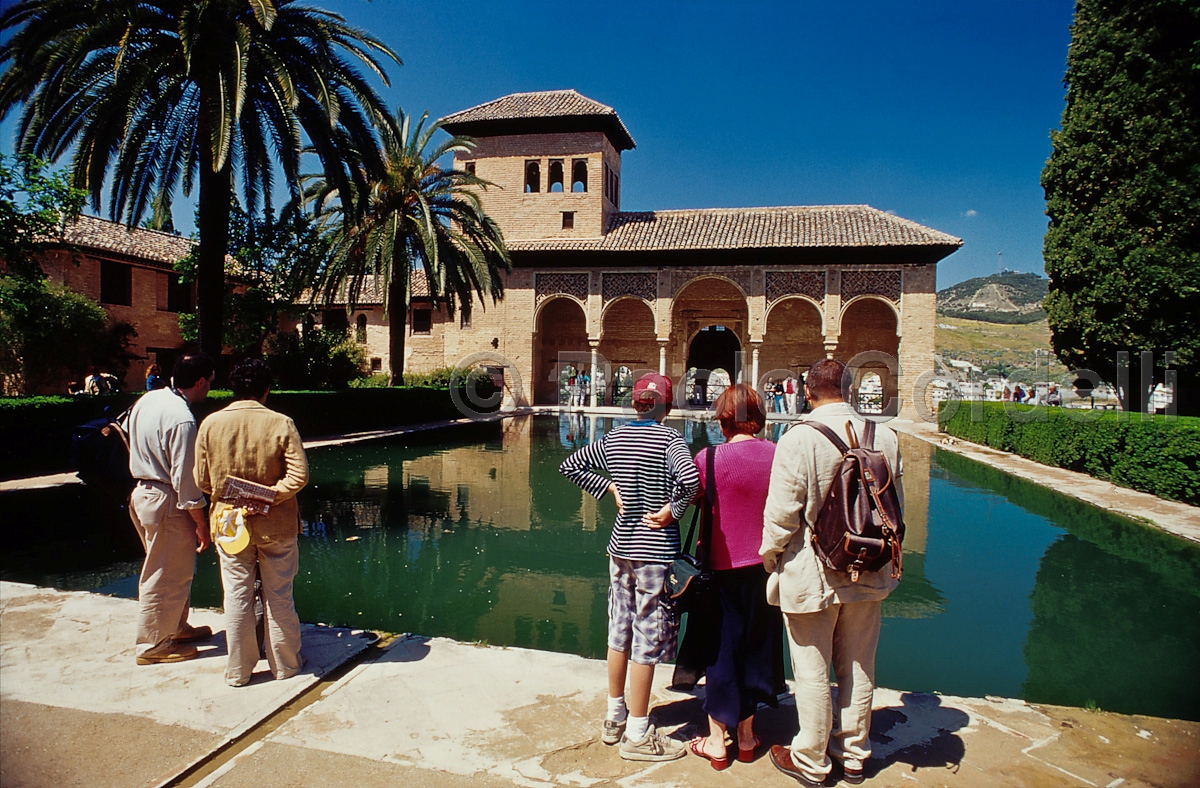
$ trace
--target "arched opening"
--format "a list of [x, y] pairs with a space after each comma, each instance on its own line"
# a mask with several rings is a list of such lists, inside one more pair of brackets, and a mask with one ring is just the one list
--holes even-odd
[[356, 337], [356, 342], [360, 344], [365, 344], [367, 341], [367, 315], [360, 313], [356, 319], [356, 327], [355, 331]]
[[[602, 324], [602, 338], [597, 352], [612, 367], [625, 367], [631, 370], [657, 369], [658, 354], [653, 310], [640, 298], [623, 298], [613, 302], [605, 309]], [[596, 387], [598, 404], [607, 404], [609, 400], [603, 368], [597, 375]]]
[[538, 161], [527, 161], [525, 168], [525, 184], [524, 189], [525, 193], [536, 193], [540, 192], [540, 165]]
[[[841, 320], [841, 330], [835, 357], [848, 364], [859, 354], [875, 351], [880, 356], [855, 366], [852, 382], [852, 402], [858, 404], [858, 394], [870, 375], [878, 376], [881, 387], [881, 412], [885, 415], [894, 415], [898, 402], [898, 380], [892, 369], [898, 368], [898, 320], [895, 312], [890, 304], [874, 297], [856, 299], [844, 310]], [[871, 391], [875, 384], [871, 382], [868, 386], [868, 396], [875, 397]]]
[[561, 373], [564, 366], [578, 367], [589, 354], [586, 326], [586, 317], [582, 308], [576, 301], [568, 297], [561, 296], [552, 299], [543, 305], [538, 314], [536, 325], [534, 380], [534, 401], [538, 404], [558, 404]]
[[[741, 344], [737, 336], [723, 325], [711, 325], [700, 329], [690, 343], [687, 361], [688, 375], [688, 403], [698, 407], [707, 407], [729, 384], [729, 371], [734, 369]], [[715, 376], [719, 369], [724, 377]]]
[[547, 183], [547, 191], [553, 193], [561, 193], [564, 189], [564, 165], [562, 160], [551, 160], [549, 165]]
[[707, 277], [689, 282], [674, 299], [672, 315], [671, 340], [667, 348], [667, 375], [677, 381], [691, 367], [710, 370], [720, 368], [730, 372], [736, 382], [740, 368], [735, 364], [736, 354], [745, 347], [748, 310], [745, 296], [737, 286], [723, 278]]
[[821, 312], [814, 303], [804, 298], [792, 297], [780, 301], [772, 305], [767, 315], [763, 343], [760, 348], [759, 363], [760, 374], [769, 370], [787, 370], [794, 375], [793, 389], [799, 388], [798, 383], [813, 363], [825, 357]]
[[588, 173], [586, 160], [580, 159], [575, 159], [572, 165], [572, 192], [579, 193], [586, 193], [588, 190]]
[[856, 394], [858, 412], [866, 414], [882, 414], [884, 402], [883, 395], [883, 382], [881, 377], [877, 372], [871, 371], [863, 375], [858, 385]]
[[612, 392], [612, 405], [627, 406], [631, 403], [633, 381], [633, 370], [627, 366], [622, 365], [617, 367], [613, 375]]

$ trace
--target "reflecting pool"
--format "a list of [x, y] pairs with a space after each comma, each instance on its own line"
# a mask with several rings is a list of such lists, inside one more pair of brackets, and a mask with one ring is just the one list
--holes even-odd
[[[1200, 547], [1047, 490], [902, 435], [907, 527], [903, 582], [887, 601], [876, 669], [881, 686], [971, 696], [995, 695], [1132, 713], [1200, 719]], [[312, 481], [300, 498], [305, 531], [295, 597], [302, 620], [602, 656], [605, 644], [606, 559], [604, 553], [615, 508], [609, 500], [596, 502], [556, 472], [567, 454], [612, 428], [612, 419], [565, 415], [518, 418], [310, 452]], [[25, 536], [3, 554], [3, 578], [134, 596], [138, 544], [116, 526], [107, 538], [86, 490], [75, 488], [0, 496], [0, 520], [10, 532], [18, 522]], [[211, 551], [200, 562], [192, 603], [220, 607], [219, 578]], [[722, 440], [716, 424], [674, 419], [694, 451]]]

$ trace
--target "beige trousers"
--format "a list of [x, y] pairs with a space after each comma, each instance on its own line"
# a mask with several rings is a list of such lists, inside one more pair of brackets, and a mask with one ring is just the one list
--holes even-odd
[[146, 551], [146, 556], [139, 579], [136, 654], [141, 655], [153, 650], [168, 647], [170, 638], [186, 626], [190, 604], [190, 591], [195, 569], [197, 540], [194, 521], [188, 513], [176, 507], [177, 497], [170, 487], [155, 482], [139, 481], [131, 495], [129, 509], [131, 518]]
[[[875, 658], [881, 623], [881, 602], [855, 602], [833, 605], [815, 614], [784, 614], [794, 678], [794, 690], [799, 729], [791, 744], [793, 761], [809, 779], [821, 783], [832, 769], [830, 755], [852, 768], [861, 768], [871, 753], [869, 736], [875, 673]], [[828, 680], [832, 663], [838, 687], [835, 703]]]
[[227, 684], [239, 686], [248, 682], [260, 655], [256, 631], [254, 579], [261, 579], [265, 621], [264, 646], [270, 670], [276, 679], [287, 679], [301, 671], [301, 630], [293, 599], [293, 582], [298, 570], [299, 540], [295, 537], [260, 545], [253, 544], [231, 557], [218, 548], [224, 597], [228, 659], [225, 677]]

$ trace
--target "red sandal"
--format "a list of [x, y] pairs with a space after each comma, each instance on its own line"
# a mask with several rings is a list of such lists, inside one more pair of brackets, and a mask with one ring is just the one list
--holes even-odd
[[759, 737], [755, 735], [753, 742], [753, 747], [746, 749], [742, 749], [739, 742], [739, 746], [737, 756], [739, 762], [749, 763], [754, 761], [758, 750], [761, 745], [761, 741]]
[[718, 758], [708, 755], [703, 749], [703, 745], [707, 741], [707, 737], [701, 736], [690, 741], [689, 746], [692, 753], [709, 761], [713, 769], [719, 771], [727, 769], [730, 765], [730, 760], [728, 756], [728, 748], [726, 745], [726, 756]]

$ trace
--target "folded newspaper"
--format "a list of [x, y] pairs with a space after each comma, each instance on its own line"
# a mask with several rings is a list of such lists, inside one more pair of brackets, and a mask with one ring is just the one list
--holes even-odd
[[234, 476], [226, 476], [219, 499], [234, 506], [247, 508], [249, 514], [266, 514], [275, 500], [277, 492], [274, 488]]

